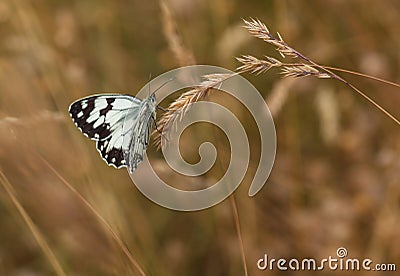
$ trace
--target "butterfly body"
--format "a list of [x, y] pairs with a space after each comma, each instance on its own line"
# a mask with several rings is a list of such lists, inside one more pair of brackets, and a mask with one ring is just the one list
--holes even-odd
[[126, 161], [131, 174], [136, 167], [143, 159], [144, 152], [146, 151], [150, 138], [152, 126], [155, 122], [156, 116], [156, 103], [155, 94], [149, 95], [149, 97], [142, 101], [136, 119], [133, 119], [132, 138], [129, 143], [129, 150], [125, 154]]
[[96, 147], [104, 161], [109, 165], [116, 168], [127, 167], [131, 173], [136, 169], [138, 165], [143, 159], [150, 138], [151, 128], [156, 116], [156, 99], [154, 93], [143, 100], [141, 100], [133, 96], [120, 94], [99, 94], [80, 99], [71, 104], [69, 111], [71, 118], [84, 135], [91, 139], [96, 141]]

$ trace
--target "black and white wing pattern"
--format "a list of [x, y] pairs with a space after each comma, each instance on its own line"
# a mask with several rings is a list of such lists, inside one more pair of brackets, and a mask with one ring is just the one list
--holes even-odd
[[97, 141], [97, 148], [100, 154], [107, 164], [119, 168], [127, 166], [125, 157], [128, 153], [132, 143], [134, 126], [137, 122], [138, 117], [142, 108], [142, 101], [135, 97], [129, 95], [115, 94], [100, 94], [87, 97], [74, 102], [69, 108], [70, 115], [75, 124], [81, 131], [84, 135], [93, 140]]

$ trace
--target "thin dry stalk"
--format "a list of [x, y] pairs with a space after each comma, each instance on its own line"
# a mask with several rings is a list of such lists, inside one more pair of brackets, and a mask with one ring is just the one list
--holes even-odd
[[238, 211], [237, 204], [233, 192], [229, 197], [229, 201], [230, 201], [234, 217], [235, 226], [238, 237], [239, 244], [240, 248], [242, 262], [245, 276], [248, 276], [248, 272], [247, 265], [246, 257], [245, 253], [243, 240], [242, 236], [241, 229], [240, 221]]
[[23, 219], [43, 252], [57, 275], [62, 275], [62, 276], [66, 275], [58, 260], [40, 231], [34, 223], [31, 218], [15, 195], [15, 192], [12, 186], [2, 171], [0, 169], [0, 182], [6, 191], [8, 195]]
[[128, 258], [131, 263], [137, 270], [141, 276], [146, 275], [144, 271], [139, 264], [134, 258], [131, 254], [128, 249], [118, 235], [111, 226], [101, 215], [90, 203], [90, 202], [83, 197], [67, 180], [63, 178], [51, 164], [43, 157], [38, 153], [37, 154], [38, 156], [47, 167], [59, 178], [62, 183], [82, 201], [97, 218], [101, 223], [108, 231], [121, 249]]
[[324, 64], [322, 67], [329, 70], [347, 73], [354, 75], [360, 76], [366, 78], [380, 82], [386, 84], [399, 88], [400, 88], [400, 84], [393, 82], [380, 78], [372, 76], [358, 72], [353, 71], [335, 67], [328, 66], [324, 66]]
[[63, 121], [67, 118], [63, 113], [59, 112], [54, 112], [46, 110], [40, 112], [33, 116], [25, 117], [20, 118], [16, 117], [7, 116], [0, 119], [0, 127], [11, 126], [24, 126], [38, 124], [42, 124], [43, 122], [52, 121], [56, 122]]
[[288, 97], [290, 88], [292, 85], [294, 80], [289, 78], [285, 79], [282, 79], [277, 82], [274, 86], [269, 94], [265, 100], [273, 117], [275, 117], [279, 114], [282, 109], [282, 108]]
[[165, 2], [161, 0], [160, 4], [162, 15], [164, 36], [165, 36], [170, 50], [174, 55], [177, 61], [180, 66], [184, 66], [196, 64], [196, 61], [192, 52], [186, 48], [178, 31], [178, 29], [170, 10], [168, 6]]
[[60, 92], [66, 90], [63, 84], [63, 73], [60, 68], [65, 68], [59, 64], [55, 54], [48, 45], [53, 45], [49, 42], [54, 38], [47, 36], [41, 23], [40, 17], [34, 7], [34, 3], [29, 1], [23, 1], [19, 0], [17, 1], [9, 1], [15, 7], [15, 16], [13, 16], [13, 20], [15, 20], [15, 24], [25, 38], [31, 53], [35, 53], [34, 59], [38, 61], [36, 64], [42, 74], [45, 83], [48, 90], [51, 94], [53, 98], [58, 110], [63, 110], [65, 106], [65, 100]]

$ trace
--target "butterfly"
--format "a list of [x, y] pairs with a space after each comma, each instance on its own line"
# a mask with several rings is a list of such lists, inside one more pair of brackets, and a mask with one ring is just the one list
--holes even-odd
[[69, 108], [69, 113], [74, 123], [83, 134], [89, 138], [96, 141], [96, 147], [104, 161], [110, 166], [117, 168], [127, 167], [131, 174], [142, 160], [148, 145], [152, 126], [156, 121], [156, 101], [155, 92], [154, 92], [146, 98], [142, 100], [134, 96], [121, 94], [99, 94], [80, 99], [72, 103]]

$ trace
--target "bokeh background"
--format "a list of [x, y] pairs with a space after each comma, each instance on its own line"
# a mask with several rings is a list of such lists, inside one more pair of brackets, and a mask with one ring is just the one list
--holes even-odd
[[[282, 275], [278, 270], [260, 272], [255, 262], [266, 253], [272, 258], [325, 258], [336, 255], [337, 248], [344, 246], [353, 258], [370, 258], [376, 263], [395, 263], [400, 270], [400, 182], [400, 127], [361, 97], [342, 84], [332, 80], [308, 79], [283, 79], [276, 70], [257, 76], [245, 75], [265, 97], [275, 118], [278, 146], [275, 165], [267, 184], [253, 199], [246, 194], [258, 161], [259, 139], [254, 123], [240, 105], [224, 99], [226, 95], [215, 93], [210, 99], [232, 106], [246, 127], [252, 150], [251, 163], [245, 180], [231, 198], [210, 209], [189, 213], [172, 211], [156, 205], [140, 194], [125, 171], [109, 167], [100, 159], [93, 142], [81, 135], [69, 118], [67, 111], [69, 104], [80, 97], [103, 91], [128, 92], [134, 95], [152, 77], [182, 65], [194, 63], [220, 66], [233, 70], [238, 66], [235, 57], [245, 54], [278, 56], [272, 47], [246, 33], [241, 18], [259, 18], [273, 31], [279, 31], [289, 44], [319, 63], [349, 69], [400, 82], [400, 2], [395, 0], [315, 1], [288, 1], [169, 0], [164, 2], [131, 0], [103, 1], [0, 0], [0, 275], [128, 275], [140, 275], [140, 268], [146, 275], [245, 275], [244, 256], [248, 275]], [[222, 174], [230, 148], [219, 150], [221, 162], [206, 175], [183, 182], [178, 174], [170, 173], [161, 155], [153, 145], [148, 150], [152, 162], [165, 179], [182, 188], [191, 189], [214, 183]], [[359, 77], [341, 74], [400, 119], [400, 89]], [[212, 127], [199, 125], [202, 129], [189, 130], [182, 138], [183, 155], [192, 163], [199, 159], [196, 145], [208, 139], [224, 147], [228, 139]], [[105, 220], [121, 241], [121, 245], [93, 210]], [[317, 275], [341, 275], [340, 271], [324, 270]], [[285, 272], [291, 275], [309, 275], [311, 272]], [[125, 245], [134, 260], [127, 258], [123, 251]], [[372, 275], [396, 275], [392, 272], [379, 273], [368, 272]], [[365, 275], [362, 270], [351, 274]], [[80, 196], [90, 203], [92, 211]], [[236, 228], [239, 222], [241, 239]]]

